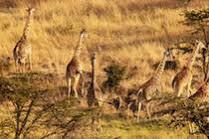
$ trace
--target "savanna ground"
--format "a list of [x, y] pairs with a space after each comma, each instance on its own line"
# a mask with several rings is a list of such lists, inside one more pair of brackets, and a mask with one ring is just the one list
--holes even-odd
[[[106, 90], [106, 92], [117, 93], [124, 95], [130, 90], [136, 89], [153, 74], [157, 64], [162, 58], [164, 49], [181, 45], [186, 45], [193, 40], [201, 37], [190, 33], [191, 28], [182, 24], [184, 20], [183, 11], [196, 9], [209, 8], [209, 0], [191, 0], [188, 4], [186, 0], [113, 0], [109, 1], [105, 0], [50, 0], [24, 1], [0, 0], [0, 43], [0, 56], [3, 64], [6, 68], [8, 63], [4, 64], [5, 57], [12, 57], [13, 48], [20, 37], [25, 23], [25, 10], [30, 4], [36, 8], [31, 30], [30, 40], [33, 47], [33, 70], [34, 74], [25, 75], [13, 74], [15, 72], [13, 65], [4, 71], [4, 78], [1, 79], [3, 86], [8, 82], [9, 85], [14, 84], [20, 85], [19, 92], [28, 92], [24, 90], [40, 90], [52, 97], [50, 100], [60, 99], [61, 94], [65, 93], [65, 82], [64, 77], [66, 66], [69, 61], [72, 57], [73, 51], [78, 41], [79, 32], [84, 28], [88, 31], [88, 37], [82, 52], [82, 58], [86, 72], [90, 72], [90, 61], [89, 54], [96, 51], [97, 57], [96, 70], [97, 82], [102, 89], [103, 82], [107, 79], [104, 69], [111, 64], [116, 64], [125, 67], [125, 77], [120, 83], [116, 90]], [[183, 126], [175, 126], [170, 124], [171, 119], [166, 115], [162, 119], [152, 120], [143, 119], [138, 122], [132, 118], [126, 119], [115, 111], [107, 109], [110, 112], [105, 111], [100, 120], [99, 135], [92, 131], [93, 137], [108, 138], [190, 138], [187, 123]], [[10, 121], [6, 125], [10, 123], [7, 129], [2, 127], [0, 132], [2, 137], [12, 138], [14, 136], [15, 126], [14, 113], [17, 112], [17, 105], [19, 102], [16, 96], [18, 92], [14, 91], [17, 87], [13, 85], [13, 89], [6, 87], [2, 89], [15, 94], [11, 100], [16, 104], [8, 103], [2, 104], [0, 113], [1, 125], [5, 125], [4, 121]], [[186, 63], [190, 53], [185, 54], [176, 52], [175, 55], [177, 63], [177, 69], [169, 69], [164, 72], [162, 80], [162, 91], [160, 95], [168, 97], [174, 95], [171, 85], [171, 79], [180, 68]], [[53, 105], [53, 110], [58, 106], [58, 114], [64, 122], [63, 125], [67, 127], [67, 121], [77, 114], [85, 117], [89, 111], [82, 106], [74, 108], [74, 103], [64, 99], [58, 103], [65, 101], [70, 108], [66, 112], [62, 104]], [[59, 123], [58, 119], [50, 118], [51, 114], [46, 113], [44, 120], [48, 118], [53, 120], [48, 124], [44, 124], [31, 129], [25, 137], [30, 138], [39, 138], [48, 133], [47, 129], [51, 131], [56, 130], [57, 126], [51, 123]], [[192, 88], [195, 90], [200, 82], [203, 80], [201, 75], [196, 72]], [[64, 132], [70, 131], [59, 125], [60, 135], [54, 134], [50, 137], [57, 138], [64, 137]], [[45, 101], [50, 107], [52, 102], [43, 100], [41, 96], [40, 103], [41, 107]], [[30, 102], [25, 101], [24, 106], [29, 107]], [[33, 97], [27, 95], [32, 101]], [[36, 117], [36, 112], [31, 118]], [[35, 72], [40, 73], [37, 77]], [[89, 117], [93, 117], [91, 113]], [[40, 108], [33, 108], [36, 110]]]

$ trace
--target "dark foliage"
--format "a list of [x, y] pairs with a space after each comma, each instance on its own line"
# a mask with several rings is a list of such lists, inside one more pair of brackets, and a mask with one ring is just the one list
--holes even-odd
[[126, 68], [115, 64], [113, 64], [104, 69], [104, 72], [105, 70], [107, 76], [107, 80], [105, 82], [104, 80], [103, 86], [106, 88], [114, 88], [118, 86], [119, 86], [120, 82], [124, 79], [125, 75]]

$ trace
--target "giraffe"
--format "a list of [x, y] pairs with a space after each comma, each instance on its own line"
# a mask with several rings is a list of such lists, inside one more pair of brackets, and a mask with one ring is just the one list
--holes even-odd
[[91, 71], [92, 69], [91, 82], [90, 87], [89, 87], [87, 95], [87, 100], [89, 107], [96, 106], [98, 105], [98, 101], [96, 97], [96, 85], [95, 87], [96, 83], [96, 74], [95, 76], [96, 72], [95, 70], [96, 58], [96, 53], [93, 53], [91, 56], [91, 69], [92, 67]]
[[207, 99], [209, 96], [209, 76], [204, 83], [199, 87], [195, 93], [190, 96], [189, 95], [189, 99], [199, 101], [199, 100], [203, 102], [203, 101], [207, 101], [209, 99]]
[[179, 96], [182, 94], [184, 87], [188, 86], [187, 87], [187, 97], [189, 97], [190, 96], [191, 84], [193, 76], [192, 69], [193, 66], [197, 56], [200, 48], [204, 48], [205, 47], [204, 44], [200, 41], [196, 40], [196, 45], [197, 45], [195, 49], [193, 51], [191, 57], [188, 62], [187, 65], [185, 65], [179, 73], [177, 73], [172, 82], [172, 86], [175, 91], [176, 94], [177, 92], [177, 97], [181, 97]]
[[83, 44], [84, 38], [88, 37], [87, 36], [87, 32], [84, 28], [80, 33], [80, 35], [78, 43], [74, 52], [73, 58], [70, 61], [67, 66], [66, 71], [66, 79], [68, 90], [68, 95], [69, 97], [72, 90], [75, 94], [76, 99], [78, 97], [77, 88], [76, 90], [77, 86], [77, 85], [79, 81], [81, 75], [82, 77], [83, 69], [83, 65], [80, 58], [81, 57], [80, 55]]
[[161, 87], [161, 77], [164, 71], [165, 64], [167, 60], [172, 59], [173, 59], [173, 57], [170, 49], [168, 49], [164, 51], [164, 56], [162, 60], [159, 64], [155, 72], [151, 78], [143, 84], [141, 85], [137, 94], [138, 107], [137, 120], [139, 120], [139, 112], [141, 111], [141, 107], [142, 103], [146, 102], [147, 103], [146, 107], [146, 111], [149, 117], [151, 117], [150, 112], [150, 103], [149, 103], [151, 99], [155, 96], [157, 91], [162, 91], [158, 89]]
[[[189, 97], [188, 99], [193, 101], [200, 102], [209, 102], [209, 76], [204, 83], [200, 85], [200, 86], [195, 93], [190, 96]], [[194, 133], [195, 131], [194, 127], [194, 123], [192, 122], [191, 124], [189, 121], [189, 127], [190, 133]]]
[[27, 10], [28, 14], [23, 32], [23, 33], [20, 39], [16, 44], [13, 50], [13, 55], [15, 63], [16, 72], [20, 70], [18, 69], [21, 68], [21, 71], [24, 72], [26, 68], [26, 63], [28, 62], [30, 71], [32, 68], [32, 47], [28, 39], [29, 33], [30, 31], [31, 21], [33, 13], [36, 10], [33, 8], [28, 8]]

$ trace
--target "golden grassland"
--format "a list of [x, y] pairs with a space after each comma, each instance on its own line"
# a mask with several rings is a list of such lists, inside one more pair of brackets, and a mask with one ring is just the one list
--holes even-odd
[[[120, 84], [127, 89], [136, 87], [148, 79], [154, 71], [153, 65], [159, 62], [162, 58], [164, 48], [171, 47], [176, 43], [183, 40], [190, 40], [188, 31], [190, 28], [179, 23], [185, 19], [180, 15], [184, 10], [209, 8], [209, 0], [194, 0], [187, 5], [180, 0], [93, 0], [40, 0], [38, 1], [32, 1], [33, 5], [36, 9], [32, 25], [30, 38], [33, 49], [33, 71], [57, 72], [64, 76], [66, 66], [72, 56], [75, 47], [78, 41], [79, 33], [81, 29], [85, 28], [89, 33], [88, 38], [85, 43], [83, 50], [81, 59], [83, 60], [86, 71], [90, 71], [90, 67], [89, 52], [95, 51], [97, 54], [97, 74], [99, 83], [103, 82], [105, 77], [104, 68], [111, 63], [116, 63], [127, 67], [129, 73], [135, 73], [131, 78], [124, 81]], [[26, 9], [30, 2], [20, 0], [16, 2], [16, 6], [9, 8], [5, 4], [3, 0], [0, 0], [0, 56], [8, 56], [12, 57], [12, 52], [15, 45], [22, 33], [25, 22]], [[172, 92], [171, 85], [171, 79], [177, 71], [166, 71], [162, 80], [163, 84], [163, 91], [167, 93]], [[185, 63], [183, 60], [187, 59], [188, 55], [183, 56], [181, 55], [177, 57], [180, 62], [180, 67]], [[169, 38], [163, 30], [162, 25], [167, 28], [169, 34]], [[122, 136], [126, 134], [131, 134], [133, 133], [122, 131], [118, 131]], [[137, 127], [133, 126], [133, 130], [134, 134]], [[148, 134], [146, 129], [144, 134]], [[163, 136], [170, 131], [166, 131]], [[108, 132], [110, 134], [111, 127]], [[144, 132], [142, 128], [140, 132]]]
[[[181, 0], [125, 0], [121, 1], [117, 0], [108, 1], [104, 0], [99, 1], [91, 0], [78, 0], [74, 1], [70, 0], [63, 0], [61, 1], [56, 0], [52, 1], [41, 1], [31, 4], [35, 6], [36, 10], [33, 23], [31, 29], [30, 39], [33, 46], [33, 63], [35, 72], [44, 70], [48, 72], [54, 71], [53, 67], [60, 73], [64, 73], [66, 65], [71, 58], [74, 49], [77, 43], [79, 32], [82, 28], [86, 28], [89, 34], [89, 36], [86, 42], [86, 46], [83, 50], [82, 58], [85, 64], [86, 70], [89, 70], [90, 61], [89, 60], [88, 52], [92, 51], [96, 51], [98, 56], [98, 75], [103, 75], [103, 69], [110, 63], [115, 62], [127, 67], [132, 72], [136, 72], [135, 76], [124, 83], [125, 87], [133, 87], [145, 81], [153, 72], [152, 65], [160, 61], [165, 46], [166, 47], [170, 47], [175, 43], [182, 40], [188, 39], [188, 33], [186, 34], [189, 28], [179, 23], [184, 17], [179, 15], [186, 9], [194, 9], [207, 8], [209, 4], [208, 0], [194, 0], [189, 4], [185, 6]], [[0, 35], [0, 40], [1, 44], [0, 51], [0, 55], [7, 55], [12, 57], [12, 51], [16, 43], [21, 36], [25, 21], [25, 8], [29, 5], [27, 1], [17, 1], [17, 8], [12, 8], [8, 9], [2, 8], [2, 12], [0, 12], [0, 26], [1, 30]], [[169, 40], [162, 28], [162, 24], [166, 27], [169, 33]], [[172, 76], [174, 72], [167, 72], [165, 75], [165, 81], [167, 76]]]

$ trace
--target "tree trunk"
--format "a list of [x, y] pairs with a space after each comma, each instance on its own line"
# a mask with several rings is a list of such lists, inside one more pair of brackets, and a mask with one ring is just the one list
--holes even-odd
[[20, 137], [20, 120], [21, 112], [21, 108], [18, 103], [17, 101], [15, 104], [14, 102], [14, 104], [16, 111], [16, 128], [15, 135], [15, 139], [19, 139]]

